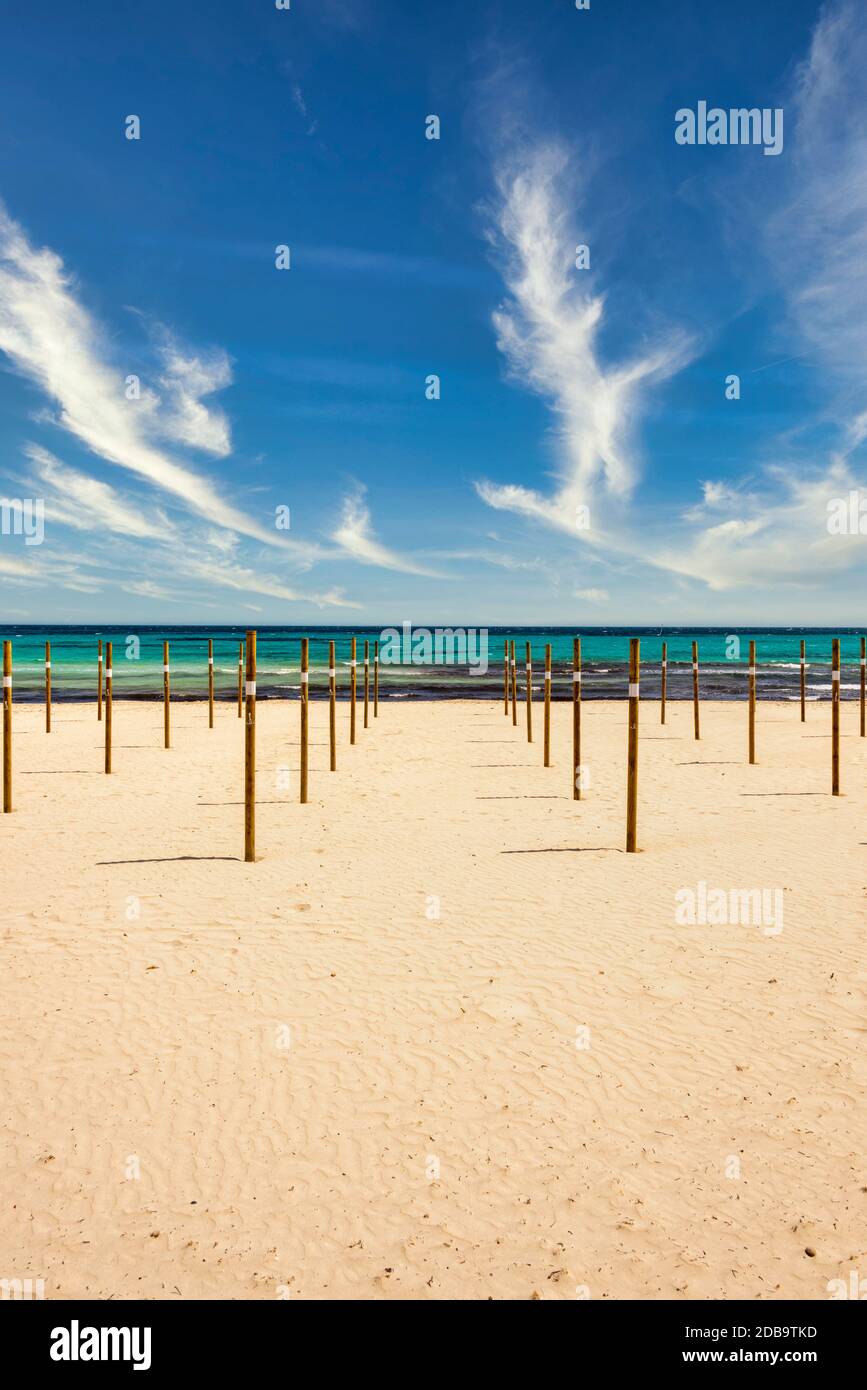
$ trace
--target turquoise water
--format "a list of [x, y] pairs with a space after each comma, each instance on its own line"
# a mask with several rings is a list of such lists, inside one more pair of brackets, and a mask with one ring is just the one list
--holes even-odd
[[[382, 698], [495, 697], [502, 695], [503, 640], [515, 640], [519, 688], [523, 685], [526, 642], [531, 642], [534, 686], [541, 686], [546, 643], [551, 643], [554, 698], [571, 698], [572, 637], [582, 636], [583, 698], [624, 698], [630, 636], [641, 638], [642, 693], [650, 698], [659, 691], [661, 642], [668, 642], [668, 694], [671, 699], [692, 698], [691, 642], [698, 641], [703, 695], [709, 698], [741, 698], [746, 694], [749, 640], [756, 640], [759, 695], [765, 698], [798, 698], [800, 639], [806, 639], [809, 698], [820, 699], [830, 696], [831, 639], [841, 638], [842, 697], [853, 698], [859, 689], [860, 632], [850, 629], [655, 629], [593, 628], [588, 630], [492, 627], [487, 630], [487, 671], [483, 671], [485, 648], [484, 637], [470, 638], [470, 662], [446, 660], [420, 664], [383, 660], [379, 671]], [[13, 645], [13, 691], [15, 700], [41, 700], [44, 686], [44, 643], [51, 642], [53, 700], [93, 698], [97, 684], [97, 641], [113, 642], [113, 698], [162, 699], [163, 640], [169, 640], [173, 699], [204, 698], [207, 693], [207, 639], [214, 640], [215, 692], [218, 699], [237, 699], [238, 643], [244, 639], [243, 628], [159, 627], [119, 628], [15, 626], [0, 631]], [[392, 646], [382, 628], [321, 627], [317, 629], [283, 626], [257, 629], [257, 697], [293, 698], [300, 688], [300, 639], [310, 637], [311, 694], [327, 692], [328, 642], [335, 640], [338, 689], [348, 689], [351, 636], [357, 639], [360, 684], [365, 639], [370, 643], [371, 667], [374, 641], [379, 641], [386, 657]]]

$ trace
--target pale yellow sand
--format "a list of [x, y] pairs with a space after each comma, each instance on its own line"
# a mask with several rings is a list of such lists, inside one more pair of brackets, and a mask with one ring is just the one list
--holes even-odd
[[[115, 705], [115, 775], [102, 775], [102, 733], [92, 707], [57, 706], [50, 737], [38, 708], [15, 707], [15, 814], [0, 818], [2, 881], [0, 1004], [3, 1115], [0, 1277], [44, 1278], [46, 1297], [265, 1298], [826, 1298], [829, 1279], [867, 1272], [863, 995], [867, 741], [857, 737], [857, 706], [844, 705], [843, 798], [830, 793], [829, 707], [760, 706], [759, 767], [746, 766], [746, 706], [705, 704], [701, 744], [693, 743], [690, 705], [672, 705], [663, 731], [655, 702], [642, 703], [639, 855], [624, 854], [625, 706], [586, 703], [583, 744], [592, 784], [582, 804], [570, 800], [570, 707], [554, 708], [554, 768], [541, 767], [541, 707], [532, 748], [495, 703], [387, 704], [350, 750], [347, 706], [340, 707], [339, 773], [327, 773], [327, 706], [312, 706], [311, 805], [297, 805], [297, 704], [259, 704], [257, 864], [242, 863], [242, 726], [231, 706], [219, 705], [213, 733], [203, 706], [175, 706], [173, 751], [163, 751], [161, 706]], [[712, 887], [784, 889], [784, 930], [776, 936], [752, 925], [676, 926], [674, 893], [702, 880]]]

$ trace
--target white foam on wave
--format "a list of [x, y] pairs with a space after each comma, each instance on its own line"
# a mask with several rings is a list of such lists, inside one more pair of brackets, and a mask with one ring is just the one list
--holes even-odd
[[[831, 682], [823, 684], [813, 685], [807, 685], [807, 690], [827, 691], [831, 691], [833, 687]], [[853, 683], [841, 682], [840, 685], [841, 690], [847, 690], [860, 691], [860, 683]]]

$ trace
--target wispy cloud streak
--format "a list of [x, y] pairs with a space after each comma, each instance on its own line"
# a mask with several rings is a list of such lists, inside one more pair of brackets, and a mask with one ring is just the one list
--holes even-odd
[[587, 504], [598, 489], [618, 497], [630, 494], [639, 474], [631, 434], [647, 386], [676, 372], [688, 359], [689, 343], [685, 334], [671, 333], [653, 349], [625, 363], [607, 364], [598, 346], [605, 306], [604, 295], [592, 292], [590, 272], [574, 268], [576, 235], [570, 224], [569, 192], [575, 187], [566, 152], [560, 143], [536, 145], [503, 165], [497, 175], [498, 199], [491, 238], [501, 259], [508, 295], [493, 317], [498, 343], [512, 378], [546, 399], [555, 415], [561, 485], [553, 498], [521, 485], [498, 485], [485, 481], [476, 485], [481, 496], [490, 506], [524, 513], [574, 532], [576, 507]]
[[364, 488], [358, 488], [355, 492], [345, 498], [340, 525], [334, 533], [332, 538], [345, 554], [364, 564], [404, 573], [429, 577], [446, 577], [406, 556], [390, 549], [377, 540], [373, 532], [369, 510], [364, 501]]
[[74, 295], [70, 276], [54, 251], [33, 248], [19, 225], [0, 207], [0, 348], [17, 368], [60, 406], [57, 422], [101, 458], [140, 475], [210, 521], [272, 545], [287, 544], [282, 535], [263, 526], [226, 501], [208, 481], [152, 443], [152, 435], [161, 431], [220, 453], [227, 443], [220, 425], [202, 415], [201, 396], [216, 387], [214, 371], [173, 351], [167, 360], [166, 377], [173, 403], [162, 417], [152, 398], [145, 396], [139, 401], [127, 400], [123, 391], [124, 373], [108, 366], [96, 324]]

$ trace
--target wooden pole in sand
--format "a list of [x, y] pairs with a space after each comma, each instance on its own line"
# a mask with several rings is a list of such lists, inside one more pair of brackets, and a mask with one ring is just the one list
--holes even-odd
[[330, 747], [330, 771], [336, 771], [336, 682], [335, 645], [334, 641], [329, 641], [329, 725]]
[[544, 752], [543, 765], [546, 767], [550, 766], [550, 731], [551, 709], [551, 683], [552, 679], [551, 664], [551, 645], [546, 643], [545, 654], [544, 697], [544, 733], [543, 742]]
[[832, 646], [832, 668], [831, 672], [832, 684], [832, 794], [837, 797], [840, 793], [840, 639], [833, 639]]
[[309, 725], [309, 673], [308, 669], [309, 649], [309, 639], [303, 637], [301, 641], [300, 708], [300, 732], [301, 738], [300, 761], [300, 802], [306, 805], [308, 798], [308, 747]]
[[667, 643], [663, 641], [662, 646], [661, 673], [661, 713], [660, 721], [663, 726], [666, 721], [666, 702], [667, 680]]
[[163, 648], [164, 705], [164, 746], [167, 750], [170, 746], [170, 674], [169, 645], [168, 641], [164, 641]]
[[512, 722], [513, 726], [517, 726], [517, 685], [516, 662], [516, 654], [515, 643], [513, 639], [510, 644], [511, 689]]
[[637, 852], [637, 805], [639, 714], [640, 644], [639, 639], [630, 639], [628, 706], [628, 743], [626, 852]]
[[867, 725], [865, 721], [867, 717], [867, 639], [862, 636], [860, 640], [860, 736], [864, 738], [867, 733]]
[[248, 630], [246, 636], [246, 682], [245, 689], [246, 701], [245, 724], [245, 803], [244, 826], [245, 846], [244, 857], [246, 862], [255, 862], [255, 757], [256, 751], [255, 728], [256, 704], [256, 631]]
[[106, 648], [105, 697], [105, 762], [104, 769], [106, 774], [111, 774], [112, 770], [112, 686], [113, 678], [112, 655], [112, 642], [107, 642]]
[[213, 645], [213, 639], [208, 639], [208, 687], [209, 709], [209, 728], [214, 728], [214, 668]]
[[699, 682], [698, 651], [698, 645], [696, 641], [692, 642], [693, 690], [694, 718], [694, 736], [697, 741], [700, 737]]
[[573, 697], [573, 729], [572, 792], [573, 800], [581, 800], [581, 768], [581, 639], [576, 637], [573, 641], [573, 668], [572, 675]]
[[12, 810], [12, 642], [4, 639], [3, 646], [3, 812], [9, 814]]
[[363, 725], [367, 730], [369, 722], [368, 718], [369, 704], [369, 640], [364, 640], [364, 679], [363, 702]]
[[532, 660], [531, 645], [528, 641], [526, 644], [526, 699], [527, 733], [528, 742], [532, 742]]
[[50, 642], [46, 641], [45, 646], [45, 702], [46, 732], [51, 732], [51, 653]]
[[749, 644], [749, 720], [748, 759], [750, 764], [755, 764], [756, 760], [755, 753], [756, 689], [756, 644], [752, 639]]
[[350, 665], [350, 744], [354, 746], [356, 739], [356, 701], [357, 679], [356, 639], [354, 636], [351, 640]]
[[98, 642], [98, 664], [97, 713], [98, 721], [102, 721], [103, 693], [103, 643], [101, 639]]
[[379, 642], [375, 639], [374, 644], [374, 718], [378, 717], [379, 687]]
[[509, 710], [509, 645], [507, 639], [504, 643], [504, 666], [503, 670], [504, 692], [504, 715], [508, 718]]
[[238, 718], [243, 718], [243, 687], [244, 667], [243, 663], [244, 655], [244, 644], [239, 642], [238, 665], [237, 700], [237, 710]]
[[806, 669], [805, 654], [806, 644], [803, 638], [800, 642], [800, 716], [801, 722], [805, 722], [806, 688]]

